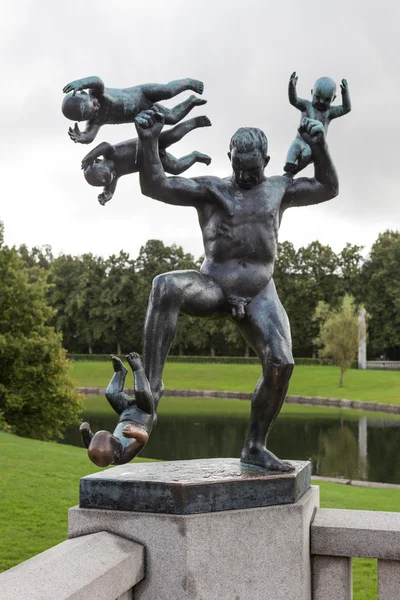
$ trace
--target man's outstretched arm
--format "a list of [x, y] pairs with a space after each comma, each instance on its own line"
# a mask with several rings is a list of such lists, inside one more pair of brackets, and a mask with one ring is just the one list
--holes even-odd
[[312, 152], [315, 173], [314, 178], [301, 178], [295, 179], [287, 190], [282, 202], [282, 211], [290, 207], [311, 205], [321, 203], [330, 200], [338, 195], [339, 185], [337, 174], [328, 150], [323, 125], [318, 121], [304, 118], [299, 129], [300, 134], [306, 143], [310, 145]]
[[142, 193], [152, 198], [169, 204], [187, 206], [193, 206], [211, 199], [208, 182], [210, 182], [210, 178], [201, 177], [193, 179], [180, 177], [166, 177], [159, 155], [158, 138], [164, 123], [163, 114], [152, 111], [144, 111], [136, 117], [135, 122], [142, 150], [142, 162], [140, 170], [140, 184]]

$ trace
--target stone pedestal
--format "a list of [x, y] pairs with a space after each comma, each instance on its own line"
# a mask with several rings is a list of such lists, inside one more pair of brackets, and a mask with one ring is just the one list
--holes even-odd
[[[135, 600], [190, 600], [311, 600], [310, 567], [310, 524], [319, 500], [318, 488], [309, 487], [309, 463], [298, 463], [293, 475], [268, 475], [258, 472], [241, 472], [238, 461], [230, 458], [206, 461], [179, 461], [172, 463], [135, 464], [118, 467], [89, 477], [93, 487], [85, 477], [81, 488], [81, 505], [104, 505], [111, 500], [115, 503], [120, 499], [124, 510], [105, 508], [72, 508], [69, 515], [69, 536], [74, 537], [100, 531], [109, 531], [144, 545], [146, 549], [146, 579], [135, 588]], [[296, 497], [291, 503], [273, 504], [273, 489], [277, 498], [287, 502], [291, 493]], [[152, 511], [148, 511], [145, 501], [146, 489]], [[115, 494], [115, 479], [120, 481], [120, 490]], [[98, 483], [99, 478], [103, 483], [103, 488]]]

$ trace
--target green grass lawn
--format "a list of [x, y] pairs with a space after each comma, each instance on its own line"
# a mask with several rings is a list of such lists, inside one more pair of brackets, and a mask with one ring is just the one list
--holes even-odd
[[[235, 399], [168, 397], [163, 397], [158, 409], [158, 415], [184, 415], [200, 417], [205, 416], [226, 417], [230, 419], [248, 417], [250, 410], [249, 402]], [[363, 416], [376, 419], [399, 420], [400, 415], [393, 415], [385, 413], [373, 413], [349, 409], [333, 408], [288, 404], [284, 404], [280, 414], [305, 420], [324, 419], [328, 418], [350, 420], [358, 420]], [[104, 396], [85, 396], [83, 400], [83, 411], [91, 415], [116, 415]]]
[[[376, 371], [350, 370], [345, 373], [344, 380], [344, 387], [339, 388], [339, 371], [338, 367], [322, 366], [295, 366], [288, 393], [294, 395], [318, 396], [387, 403], [400, 404], [400, 371]], [[164, 383], [166, 388], [179, 389], [218, 390], [251, 392], [254, 388], [260, 374], [260, 367], [255, 365], [195, 364], [191, 363], [167, 363], [164, 372]], [[111, 362], [71, 361], [71, 375], [77, 387], [105, 387], [109, 382], [112, 372]], [[128, 375], [127, 382], [128, 387], [132, 386], [133, 379]]]
[[[0, 521], [0, 570], [4, 570], [66, 539], [67, 533], [67, 512], [69, 507], [78, 504], [79, 477], [99, 470], [88, 460], [85, 449], [58, 444], [20, 438], [10, 434], [0, 433], [0, 448], [2, 459], [0, 469], [0, 496], [1, 500]], [[321, 507], [395, 511], [400, 508], [400, 490], [359, 488], [324, 482], [321, 482]], [[355, 600], [375, 600], [377, 596], [377, 584], [376, 561], [355, 559], [354, 580]]]

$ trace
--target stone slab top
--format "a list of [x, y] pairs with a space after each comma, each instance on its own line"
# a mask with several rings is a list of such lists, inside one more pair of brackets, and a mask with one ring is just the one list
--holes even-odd
[[164, 462], [141, 463], [122, 465], [84, 477], [80, 480], [80, 507], [129, 511], [175, 514], [193, 514], [294, 503], [311, 487], [311, 464], [307, 461], [291, 461], [296, 468], [292, 473], [271, 473], [242, 464], [239, 459], [229, 458], [218, 458]]

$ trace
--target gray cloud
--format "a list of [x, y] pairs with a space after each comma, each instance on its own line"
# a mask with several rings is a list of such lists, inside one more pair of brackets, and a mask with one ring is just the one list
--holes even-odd
[[[287, 80], [293, 69], [299, 73], [298, 94], [308, 97], [315, 79], [323, 75], [348, 79], [354, 111], [331, 124], [328, 140], [340, 176], [341, 196], [326, 205], [295, 210], [285, 215], [280, 237], [301, 245], [317, 238], [339, 249], [347, 241], [369, 246], [380, 231], [388, 227], [398, 228], [400, 221], [398, 170], [399, 121], [397, 115], [399, 56], [398, 26], [400, 9], [394, 2], [351, 2], [321, 3], [314, 0], [279, 3], [265, 0], [229, 1], [154, 0], [145, 4], [122, 0], [113, 3], [71, 0], [63, 5], [45, 0], [34, 3], [17, 0], [4, 9], [1, 37], [2, 56], [8, 57], [2, 66], [1, 127], [0, 156], [3, 174], [0, 218], [4, 219], [8, 243], [51, 244], [55, 249], [75, 253], [91, 251], [105, 255], [123, 248], [134, 254], [150, 236], [181, 244], [197, 255], [203, 251], [195, 211], [161, 205], [141, 196], [136, 175], [121, 181], [113, 201], [104, 208], [97, 204], [97, 190], [85, 184], [79, 165], [88, 148], [72, 144], [67, 136], [68, 122], [61, 114], [62, 86], [72, 79], [95, 74], [100, 75], [109, 87], [118, 87], [190, 76], [204, 79], [207, 105], [196, 110], [196, 114], [207, 113], [214, 127], [193, 132], [172, 149], [179, 156], [195, 148], [213, 155], [211, 167], [197, 166], [189, 172], [192, 176], [209, 172], [223, 176], [230, 172], [226, 153], [230, 137], [239, 126], [251, 125], [263, 128], [270, 139], [270, 174], [281, 174], [287, 149], [296, 132], [300, 115], [287, 101]], [[135, 136], [133, 125], [103, 127], [97, 141], [117, 142]]]

